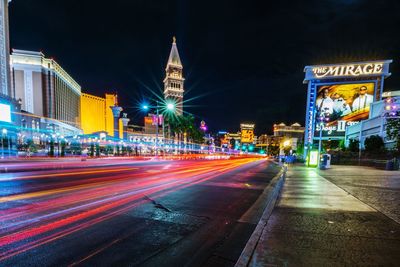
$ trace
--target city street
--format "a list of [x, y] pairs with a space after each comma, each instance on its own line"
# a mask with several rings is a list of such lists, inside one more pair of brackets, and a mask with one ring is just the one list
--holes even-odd
[[[251, 158], [226, 160], [183, 160], [121, 161], [103, 160], [104, 167], [81, 167], [82, 162], [69, 163], [58, 169], [0, 173], [0, 266], [73, 266], [77, 265], [96, 266], [147, 266], [209, 266], [234, 265], [242, 250], [255, 227], [254, 223], [238, 222], [242, 215], [248, 211], [280, 168], [269, 161]], [[41, 165], [50, 163], [31, 163], [25, 165]]]

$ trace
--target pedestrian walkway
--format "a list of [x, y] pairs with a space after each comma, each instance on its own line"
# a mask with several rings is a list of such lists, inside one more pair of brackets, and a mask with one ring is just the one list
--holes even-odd
[[371, 167], [359, 166], [342, 166], [336, 165], [330, 169], [319, 171], [320, 175], [327, 179], [344, 190], [375, 209], [383, 213], [400, 224], [400, 171], [389, 171], [376, 169]]
[[248, 266], [397, 266], [400, 262], [400, 225], [382, 213], [358, 199], [326, 179], [320, 176], [316, 170], [299, 166], [289, 167], [285, 184], [280, 198], [261, 234], [250, 262]]

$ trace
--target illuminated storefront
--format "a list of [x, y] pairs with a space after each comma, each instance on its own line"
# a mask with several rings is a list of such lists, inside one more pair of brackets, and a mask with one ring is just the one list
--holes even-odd
[[19, 126], [20, 118], [20, 106], [19, 102], [12, 98], [8, 96], [4, 95], [0, 93], [0, 157], [3, 158], [12, 155], [16, 155], [17, 134]]
[[344, 140], [347, 127], [357, 124], [369, 118], [370, 103], [381, 100], [383, 91], [384, 79], [390, 75], [389, 70], [389, 65], [393, 60], [381, 60], [381, 61], [335, 64], [312, 66], [306, 66], [304, 70], [305, 74], [305, 78], [304, 83], [308, 84], [305, 133], [304, 137], [305, 149], [305, 157], [310, 149], [315, 148], [316, 144], [319, 140]]

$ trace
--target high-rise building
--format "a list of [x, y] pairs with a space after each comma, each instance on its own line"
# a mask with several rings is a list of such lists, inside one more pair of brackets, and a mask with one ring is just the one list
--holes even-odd
[[14, 97], [11, 91], [10, 82], [10, 67], [9, 63], [10, 61], [9, 56], [10, 52], [9, 45], [9, 36], [8, 13], [8, 3], [12, 0], [1, 0], [0, 7], [0, 93], [6, 96]]
[[[114, 120], [112, 111], [111, 106], [114, 106], [117, 101], [117, 94], [105, 94], [104, 98], [85, 93], [81, 93], [81, 127], [85, 135], [86, 134], [91, 134], [97, 132], [106, 132], [110, 136], [114, 136]], [[122, 123], [123, 122], [119, 121], [120, 137], [121, 139], [123, 134], [122, 127]]]
[[0, 0], [0, 145], [1, 143], [0, 152], [1, 157], [9, 155], [15, 155], [16, 151], [17, 130], [20, 122], [20, 104], [16, 99], [11, 89], [10, 68], [9, 30], [8, 13], [8, 4], [11, 0]]
[[105, 98], [100, 97], [84, 93], [81, 93], [81, 126], [84, 134], [88, 134], [96, 132], [105, 131], [106, 127], [106, 111]]
[[274, 124], [274, 128], [273, 129], [274, 133], [274, 137], [280, 137], [280, 155], [283, 155], [285, 147], [291, 147], [292, 150], [295, 151], [298, 149], [298, 145], [303, 142], [305, 127], [302, 127], [299, 123], [295, 123], [289, 126], [283, 123], [279, 123], [281, 124]]
[[43, 53], [39, 52], [19, 50], [13, 49], [11, 57], [12, 79], [12, 91], [16, 99], [21, 99], [21, 109], [25, 111], [44, 118], [56, 120], [76, 128], [80, 128], [80, 105], [81, 87], [57, 62], [52, 59], [46, 58]]
[[166, 68], [166, 75], [164, 81], [164, 97], [167, 102], [172, 100], [175, 104], [176, 110], [177, 115], [183, 115], [183, 105], [184, 85], [183, 68], [178, 51], [176, 43], [176, 39], [177, 38], [173, 37], [173, 42], [168, 61]]
[[281, 124], [274, 124], [273, 126], [274, 136], [278, 136], [290, 138], [296, 138], [300, 141], [302, 141], [304, 136], [305, 127], [302, 127], [299, 123], [295, 123], [289, 126], [283, 123], [279, 123]]

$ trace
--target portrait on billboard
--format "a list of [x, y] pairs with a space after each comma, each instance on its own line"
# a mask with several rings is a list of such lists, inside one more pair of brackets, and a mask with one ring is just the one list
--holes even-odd
[[350, 125], [357, 123], [368, 118], [370, 105], [374, 100], [375, 83], [356, 83], [354, 84], [344, 84], [322, 85], [317, 87], [317, 98], [315, 103], [316, 119], [316, 133], [317, 137], [319, 134], [320, 124], [320, 120], [324, 119], [324, 128], [322, 133], [324, 137], [343, 137], [345, 134], [345, 128]]

